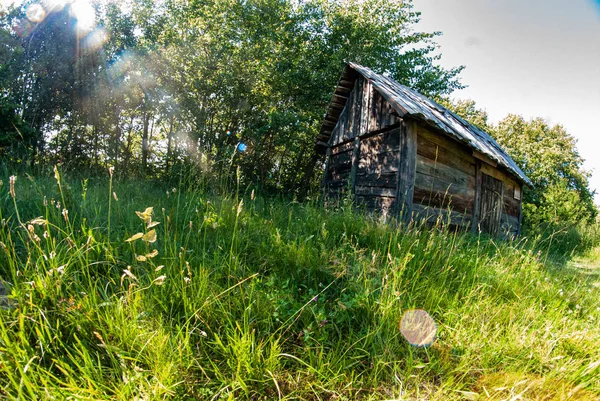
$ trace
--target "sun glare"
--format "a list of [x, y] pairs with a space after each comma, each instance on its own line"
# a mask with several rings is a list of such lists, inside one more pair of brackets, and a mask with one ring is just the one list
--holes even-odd
[[95, 10], [87, 0], [75, 0], [70, 6], [70, 11], [73, 16], [77, 19], [77, 31], [79, 35], [84, 35], [88, 33], [94, 28], [95, 22]]

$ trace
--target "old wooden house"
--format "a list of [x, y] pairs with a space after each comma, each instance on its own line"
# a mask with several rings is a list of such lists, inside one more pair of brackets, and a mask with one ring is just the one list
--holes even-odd
[[363, 66], [348, 62], [339, 81], [317, 140], [317, 151], [327, 154], [323, 184], [328, 197], [350, 196], [356, 204], [386, 215], [394, 214], [407, 220], [420, 218], [432, 221], [442, 215], [455, 226], [470, 227], [475, 233], [479, 230], [494, 235], [518, 235], [520, 231], [522, 187], [532, 183], [517, 165], [489, 134], [470, 124], [450, 111], [419, 93]]

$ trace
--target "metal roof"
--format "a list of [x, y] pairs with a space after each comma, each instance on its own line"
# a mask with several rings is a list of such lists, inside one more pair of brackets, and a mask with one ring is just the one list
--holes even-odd
[[356, 72], [369, 81], [373, 86], [394, 108], [400, 117], [408, 116], [424, 122], [431, 126], [441, 130], [457, 141], [464, 143], [473, 149], [485, 155], [512, 173], [527, 185], [534, 186], [530, 180], [511, 158], [489, 134], [469, 123], [444, 107], [414, 90], [402, 85], [390, 78], [376, 73], [370, 69], [355, 63], [349, 62], [341, 78], [324, 122], [318, 139], [323, 142], [329, 139], [341, 111], [340, 106], [345, 105], [345, 98], [342, 104], [335, 103], [335, 99], [339, 96], [338, 92], [348, 92], [352, 90], [347, 84], [352, 77], [356, 77]]

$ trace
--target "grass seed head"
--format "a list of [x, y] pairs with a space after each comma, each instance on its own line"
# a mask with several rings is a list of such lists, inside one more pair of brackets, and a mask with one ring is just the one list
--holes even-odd
[[9, 192], [12, 198], [14, 199], [16, 198], [15, 189], [15, 183], [17, 178], [15, 175], [11, 176], [10, 175], [9, 182], [10, 187], [9, 188]]

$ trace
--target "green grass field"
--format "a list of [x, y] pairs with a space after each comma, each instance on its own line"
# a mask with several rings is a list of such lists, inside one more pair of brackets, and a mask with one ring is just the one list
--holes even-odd
[[[594, 400], [600, 398], [600, 268], [593, 240], [569, 244], [569, 235], [526, 237], [510, 243], [446, 231], [441, 227], [414, 226], [407, 229], [382, 224], [347, 207], [325, 211], [316, 201], [305, 203], [255, 197], [246, 189], [219, 195], [207, 188], [137, 181], [62, 180], [59, 187], [53, 177], [30, 178], [18, 176], [12, 196], [6, 175], [0, 188], [0, 273], [10, 297], [0, 312], [0, 397], [11, 399], [136, 400], [191, 399], [220, 400], [461, 400]], [[404, 311], [424, 308], [438, 324], [437, 340], [427, 348], [412, 347], [398, 330]]]

